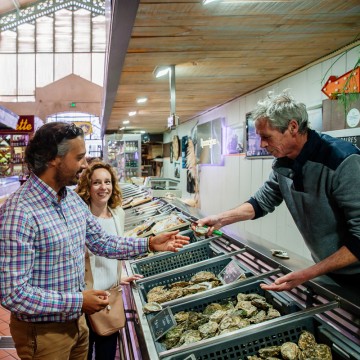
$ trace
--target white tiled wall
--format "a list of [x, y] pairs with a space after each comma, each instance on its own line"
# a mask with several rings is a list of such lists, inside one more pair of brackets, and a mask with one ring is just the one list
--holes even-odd
[[[344, 54], [314, 65], [286, 79], [282, 79], [268, 87], [237, 99], [180, 126], [174, 131], [164, 134], [164, 142], [170, 142], [173, 135], [184, 136], [191, 136], [193, 130], [197, 123], [203, 123], [224, 116], [226, 126], [243, 125], [246, 113], [253, 110], [258, 100], [266, 96], [269, 91], [279, 92], [285, 89], [289, 89], [292, 95], [298, 100], [303, 102], [309, 107], [319, 106], [325, 98], [321, 91], [323, 85], [330, 75], [340, 75], [352, 69], [359, 56], [360, 45]], [[204, 215], [217, 213], [234, 207], [247, 200], [262, 184], [268, 177], [271, 169], [272, 159], [257, 159], [251, 160], [247, 159], [242, 155], [225, 157], [224, 166], [201, 166], [200, 171], [200, 191], [201, 211]], [[310, 254], [285, 205], [281, 204], [274, 212], [261, 219], [231, 225], [230, 229], [235, 232], [245, 230], [272, 242], [280, 248], [290, 250], [310, 260]], [[169, 163], [169, 159], [164, 159], [164, 177], [174, 177], [174, 165]], [[193, 197], [186, 190], [186, 169], [181, 169], [181, 186], [184, 197]], [[326, 73], [332, 66], [332, 70]]]

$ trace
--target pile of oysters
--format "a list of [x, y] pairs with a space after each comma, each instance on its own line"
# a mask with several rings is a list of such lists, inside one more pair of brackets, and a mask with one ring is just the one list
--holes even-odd
[[319, 344], [317, 343], [313, 334], [307, 331], [303, 331], [300, 335], [299, 339], [297, 344], [292, 342], [286, 342], [280, 346], [272, 346], [260, 349], [258, 352], [258, 357], [257, 355], [251, 356], [247, 356], [247, 360], [260, 360], [264, 359], [273, 360], [277, 359], [294, 360], [314, 360], [312, 359], [330, 360], [332, 359], [332, 355], [330, 347], [324, 344]]
[[174, 314], [177, 325], [165, 334], [160, 341], [165, 346], [167, 350], [175, 347], [179, 347], [185, 345], [243, 328], [247, 326], [282, 316], [271, 304], [267, 303], [265, 297], [255, 293], [247, 294], [239, 293], [236, 300], [225, 303], [212, 303], [207, 306], [202, 313], [189, 311], [189, 312], [182, 311]]
[[[148, 302], [151, 303], [155, 302], [160, 304], [169, 301], [186, 296], [190, 295], [223, 285], [213, 272], [207, 271], [200, 271], [190, 278], [190, 281], [181, 281], [175, 282], [166, 286], [157, 286], [153, 288], [148, 292], [147, 297]], [[245, 273], [239, 279], [246, 279]]]

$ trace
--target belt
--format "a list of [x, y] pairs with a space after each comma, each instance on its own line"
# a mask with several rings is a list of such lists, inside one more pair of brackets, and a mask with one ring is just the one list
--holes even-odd
[[80, 318], [64, 321], [28, 321], [17, 318], [14, 314], [11, 314], [11, 317], [15, 320], [30, 324], [57, 324], [72, 323], [77, 322]]

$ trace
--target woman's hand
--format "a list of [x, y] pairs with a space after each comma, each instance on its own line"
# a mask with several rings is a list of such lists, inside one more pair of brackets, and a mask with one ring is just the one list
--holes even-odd
[[179, 230], [168, 232], [159, 234], [150, 238], [149, 239], [149, 249], [152, 251], [169, 251], [176, 252], [185, 245], [189, 244], [190, 237], [186, 236], [179, 235]]
[[138, 274], [134, 274], [131, 276], [127, 277], [125, 276], [121, 277], [121, 281], [120, 284], [123, 285], [127, 285], [131, 283], [133, 281], [139, 280], [139, 279], [143, 278], [143, 275]]

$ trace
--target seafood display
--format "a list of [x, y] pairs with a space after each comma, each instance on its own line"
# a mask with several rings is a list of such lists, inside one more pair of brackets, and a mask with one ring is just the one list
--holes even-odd
[[293, 342], [286, 342], [281, 345], [277, 346], [272, 346], [263, 348], [258, 351], [258, 355], [247, 356], [246, 360], [276, 359], [293, 360], [302, 360], [313, 359], [330, 360], [332, 359], [332, 355], [330, 347], [324, 344], [319, 344], [317, 343], [313, 334], [307, 331], [303, 331], [300, 335], [299, 339], [297, 344]]
[[190, 224], [190, 222], [185, 220], [177, 214], [173, 213], [169, 215], [169, 216], [162, 220], [156, 223], [156, 224], [152, 229], [152, 231], [155, 235], [160, 233], [163, 232], [183, 227]]
[[237, 330], [253, 324], [255, 324], [281, 316], [280, 312], [267, 302], [264, 296], [254, 293], [246, 294], [238, 293], [236, 301], [229, 301], [222, 303], [212, 303], [207, 306], [203, 312], [183, 311], [173, 314], [178, 324], [174, 328], [167, 332], [160, 341], [164, 347], [168, 350], [172, 348], [181, 346]]
[[[148, 292], [147, 297], [148, 302], [153, 302], [162, 303], [173, 300], [179, 298], [188, 296], [196, 293], [205, 291], [222, 285], [221, 281], [219, 280], [213, 272], [207, 271], [200, 271], [191, 277], [189, 281], [179, 281], [169, 284], [166, 286], [156, 286]], [[241, 279], [246, 279], [246, 275], [244, 273], [241, 277]]]

